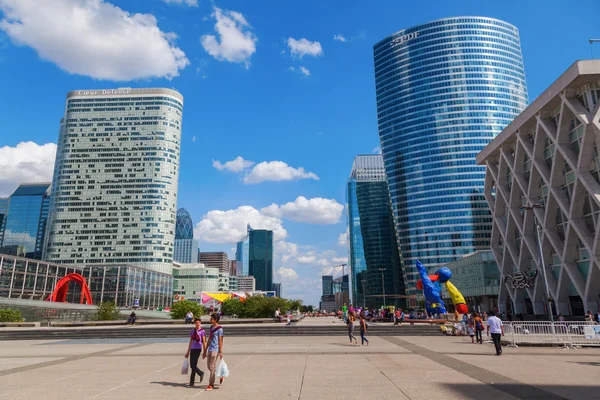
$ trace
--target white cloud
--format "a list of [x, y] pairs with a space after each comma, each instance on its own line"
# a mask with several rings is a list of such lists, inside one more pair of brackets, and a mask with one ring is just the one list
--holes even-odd
[[334, 224], [339, 222], [343, 212], [344, 206], [333, 199], [317, 198], [307, 199], [300, 195], [294, 202], [289, 202], [282, 205], [271, 204], [271, 205], [260, 210], [262, 213], [269, 216], [288, 219], [293, 221], [318, 224]]
[[310, 76], [310, 71], [306, 68], [302, 66], [298, 67], [300, 68], [301, 73], [305, 75], [306, 76]]
[[382, 154], [382, 151], [381, 146], [376, 146], [378, 147], [375, 147], [372, 151], [373, 154]]
[[335, 36], [334, 34], [333, 40], [336, 40], [342, 42], [346, 42], [347, 40], [344, 36], [340, 34], [336, 34]]
[[335, 257], [331, 260], [335, 263], [346, 263], [347, 265], [348, 259], [347, 257]]
[[282, 225], [282, 221], [278, 218], [265, 215], [253, 207], [249, 206], [241, 206], [236, 209], [227, 211], [215, 210], [210, 211], [205, 215], [201, 221], [197, 223], [194, 229], [194, 237], [199, 240], [212, 243], [227, 244], [232, 244], [241, 240], [247, 234], [247, 224], [250, 224], [253, 229], [268, 229], [274, 231], [274, 240], [284, 240], [287, 236], [287, 232]]
[[341, 266], [328, 266], [330, 267], [326, 267], [321, 270], [321, 275], [330, 275], [334, 276], [343, 274], [343, 272], [347, 272], [347, 269], [343, 269], [345, 268]]
[[287, 43], [293, 57], [301, 58], [305, 55], [315, 56], [319, 56], [323, 54], [323, 51], [321, 45], [318, 41], [312, 42], [304, 38], [297, 40], [292, 37], [288, 38]]
[[288, 68], [289, 71], [294, 72], [296, 70], [295, 67], [291, 66]]
[[232, 172], [240, 172], [254, 165], [255, 164], [253, 161], [245, 160], [240, 156], [237, 156], [234, 160], [228, 161], [222, 164], [217, 160], [213, 160], [212, 166], [217, 169], [222, 171], [225, 170]]
[[250, 58], [256, 50], [256, 44], [259, 40], [253, 33], [249, 31], [250, 25], [241, 13], [234, 11], [223, 10], [213, 6], [214, 13], [210, 15], [216, 19], [215, 30], [217, 32], [218, 38], [214, 35], [203, 35], [201, 38], [201, 43], [206, 52], [217, 59], [221, 61], [225, 60], [234, 63], [243, 63], [248, 69], [250, 65]]
[[276, 276], [282, 284], [283, 283], [291, 283], [298, 280], [299, 276], [297, 272], [294, 269], [285, 267], [280, 267], [280, 268], [276, 270]]
[[165, 3], [170, 4], [176, 4], [180, 5], [184, 4], [188, 6], [198, 7], [198, 0], [163, 0]]
[[192, 142], [196, 142], [197, 138], [198, 137], [194, 135], [192, 139]]
[[274, 252], [276, 256], [280, 257], [281, 261], [285, 263], [295, 258], [298, 254], [298, 246], [297, 244], [281, 240], [274, 243]]
[[346, 247], [348, 244], [348, 234], [349, 233], [345, 232], [341, 234], [340, 234], [338, 238], [338, 245], [344, 247]]
[[294, 168], [281, 161], [272, 161], [268, 162], [264, 161], [256, 165], [244, 179], [244, 182], [248, 184], [256, 184], [265, 181], [283, 181], [305, 179], [310, 179], [319, 180], [319, 177], [315, 174], [311, 172], [306, 172], [302, 167], [298, 168]]
[[21, 142], [14, 147], [6, 146], [0, 148], [0, 195], [9, 195], [20, 183], [27, 182], [51, 182], [53, 173], [57, 146], [53, 143], [48, 143], [43, 145], [39, 145], [33, 142]]
[[183, 51], [173, 43], [177, 36], [173, 33], [165, 33], [158, 28], [156, 18], [151, 14], [132, 14], [103, 0], [54, 0], [50, 1], [28, 0], [0, 0], [0, 9], [4, 14], [4, 19], [0, 23], [0, 27], [16, 44], [28, 46], [36, 50], [41, 59], [50, 61], [69, 73], [82, 75], [102, 80], [123, 81], [164, 77], [170, 79], [179, 75], [179, 71], [189, 65], [189, 61]]

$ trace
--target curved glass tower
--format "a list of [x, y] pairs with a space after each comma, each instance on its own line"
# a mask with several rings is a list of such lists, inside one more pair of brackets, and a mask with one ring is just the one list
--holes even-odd
[[175, 239], [193, 239], [193, 225], [191, 216], [187, 210], [183, 208], [178, 208], [176, 216], [176, 220]]
[[193, 239], [193, 224], [191, 216], [187, 210], [183, 208], [178, 208], [176, 216], [175, 241], [174, 244], [174, 255], [173, 259], [175, 262], [186, 263], [194, 263], [199, 262], [198, 242]]
[[496, 19], [480, 17], [457, 17], [434, 21], [396, 32], [374, 45], [374, 56], [379, 134], [392, 203], [398, 239], [406, 270], [407, 294], [416, 294], [415, 283], [417, 276], [415, 264], [418, 259], [427, 267], [437, 267], [477, 250], [489, 248], [492, 220], [483, 197], [485, 167], [476, 165], [475, 156], [526, 107], [528, 100], [518, 29], [512, 25]]

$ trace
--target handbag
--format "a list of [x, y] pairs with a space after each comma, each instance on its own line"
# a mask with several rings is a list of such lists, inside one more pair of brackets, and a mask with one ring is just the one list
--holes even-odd
[[181, 375], [187, 375], [189, 370], [189, 363], [187, 358], [185, 358], [181, 369]]

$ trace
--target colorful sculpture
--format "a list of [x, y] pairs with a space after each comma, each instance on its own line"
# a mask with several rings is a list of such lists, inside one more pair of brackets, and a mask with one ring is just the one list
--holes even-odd
[[54, 290], [51, 295], [47, 299], [47, 301], [58, 302], [66, 302], [69, 284], [70, 282], [74, 282], [78, 283], [81, 287], [80, 300], [80, 304], [84, 304], [93, 305], [92, 296], [86, 281], [84, 277], [79, 274], [75, 273], [70, 273], [58, 281]]
[[446, 313], [445, 305], [441, 297], [441, 284], [445, 284], [450, 296], [456, 311], [462, 314], [466, 314], [468, 310], [465, 299], [460, 292], [450, 281], [452, 274], [451, 270], [445, 267], [441, 268], [432, 275], [428, 275], [424, 266], [417, 260], [417, 268], [420, 275], [421, 279], [417, 281], [416, 287], [423, 291], [426, 302], [426, 308], [429, 313], [438, 313], [442, 314]]

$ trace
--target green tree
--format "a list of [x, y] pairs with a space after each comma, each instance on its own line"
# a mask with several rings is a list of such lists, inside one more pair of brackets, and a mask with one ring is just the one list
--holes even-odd
[[98, 321], [109, 321], [125, 319], [121, 316], [119, 307], [113, 302], [103, 302], [97, 305], [97, 311], [94, 319]]
[[23, 322], [24, 320], [20, 311], [19, 310], [7, 309], [0, 309], [0, 322]]
[[222, 310], [225, 315], [236, 315], [240, 318], [267, 318], [274, 317], [276, 309], [280, 309], [283, 314], [288, 310], [295, 311], [301, 308], [302, 304], [301, 300], [290, 300], [282, 298], [257, 296], [252, 296], [242, 301], [239, 299], [230, 299], [225, 301], [222, 305]]
[[172, 319], [184, 319], [187, 313], [191, 310], [194, 315], [194, 317], [199, 318], [205, 314], [205, 310], [203, 306], [200, 305], [196, 302], [188, 300], [182, 300], [173, 304], [171, 308], [170, 314]]

